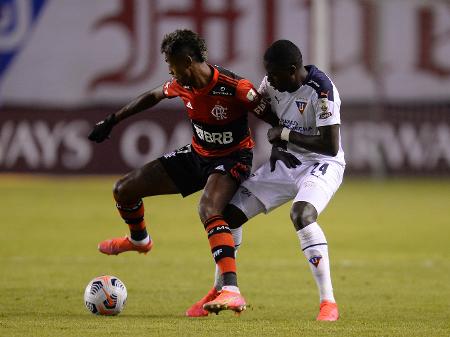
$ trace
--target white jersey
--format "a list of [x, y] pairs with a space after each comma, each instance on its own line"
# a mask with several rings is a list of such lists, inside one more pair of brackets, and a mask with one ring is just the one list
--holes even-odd
[[[296, 132], [306, 135], [320, 135], [318, 127], [331, 125], [340, 124], [340, 107], [341, 101], [336, 87], [326, 74], [313, 65], [305, 66], [309, 74], [304, 82], [299, 89], [292, 93], [286, 92], [280, 92], [270, 85], [265, 75], [260, 86], [259, 91], [265, 98], [269, 99], [271, 105], [272, 111], [276, 113], [282, 125]], [[345, 166], [344, 154], [341, 143], [341, 138], [339, 134], [339, 151], [335, 157], [325, 155], [316, 153], [290, 143], [288, 143], [288, 150], [299, 158], [301, 162], [312, 161], [333, 161]]]

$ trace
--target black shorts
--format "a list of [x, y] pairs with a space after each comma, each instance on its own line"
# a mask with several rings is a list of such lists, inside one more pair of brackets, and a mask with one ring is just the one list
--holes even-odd
[[229, 155], [222, 157], [215, 157], [211, 158], [201, 156], [191, 149], [190, 144], [158, 158], [184, 198], [185, 197], [202, 189], [203, 189], [210, 174], [217, 173], [228, 174], [235, 180], [238, 185], [250, 176], [253, 155], [252, 150], [248, 149], [239, 150]]

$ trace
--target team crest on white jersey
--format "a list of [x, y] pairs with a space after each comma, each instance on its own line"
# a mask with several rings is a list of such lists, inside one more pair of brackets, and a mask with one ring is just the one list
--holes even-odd
[[307, 103], [307, 101], [296, 100], [295, 102], [297, 106], [300, 113], [303, 114], [304, 111], [306, 107]]
[[227, 118], [227, 114], [226, 112], [227, 108], [216, 104], [211, 111], [211, 114], [218, 120], [222, 120]]

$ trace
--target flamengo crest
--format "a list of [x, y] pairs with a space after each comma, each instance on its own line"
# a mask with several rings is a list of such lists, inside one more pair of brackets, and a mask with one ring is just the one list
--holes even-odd
[[211, 111], [211, 114], [218, 120], [222, 120], [227, 118], [227, 114], [226, 112], [227, 108], [220, 105], [215, 105]]

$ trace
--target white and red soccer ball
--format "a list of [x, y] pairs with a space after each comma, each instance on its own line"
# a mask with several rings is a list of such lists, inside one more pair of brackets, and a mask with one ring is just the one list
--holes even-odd
[[99, 315], [117, 315], [122, 311], [125, 305], [127, 297], [127, 291], [123, 282], [118, 277], [107, 275], [97, 277], [90, 281], [85, 290], [84, 297], [85, 306], [91, 313]]

